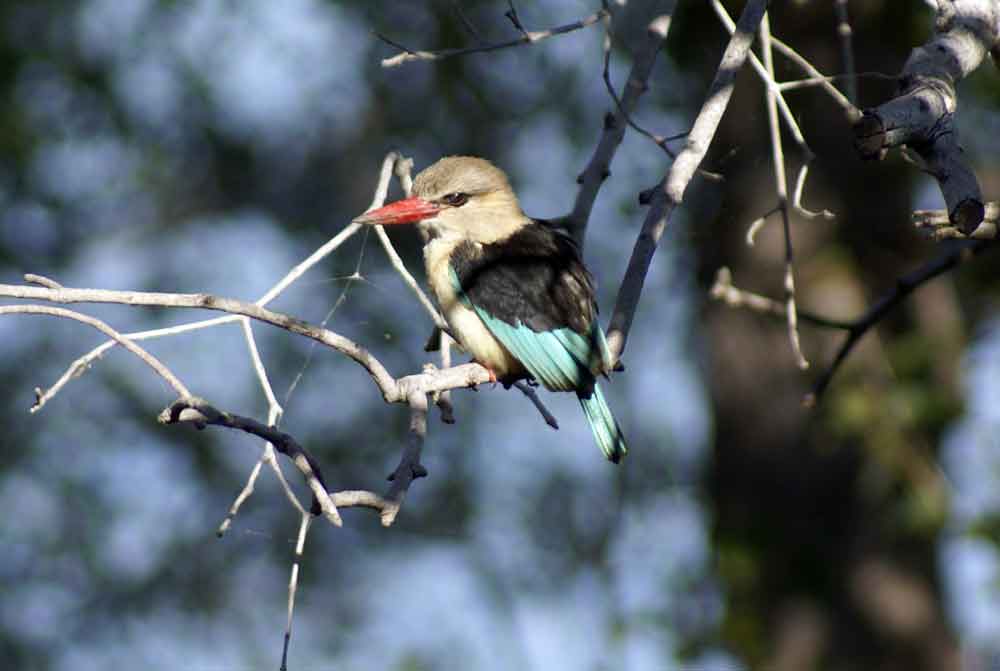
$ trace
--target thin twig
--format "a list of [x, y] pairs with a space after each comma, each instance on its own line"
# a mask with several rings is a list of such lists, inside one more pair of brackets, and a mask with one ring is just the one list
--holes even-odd
[[25, 282], [55, 289], [61, 288], [62, 285], [56, 281], [47, 277], [36, 274], [28, 273], [23, 276], [25, 281]]
[[752, 248], [755, 244], [757, 235], [771, 216], [782, 210], [780, 205], [773, 208], [753, 221], [748, 228], [745, 238], [746, 244]]
[[[714, 299], [720, 301], [733, 308], [746, 308], [752, 311], [786, 320], [786, 307], [784, 303], [734, 286], [731, 273], [728, 267], [721, 267], [717, 272], [715, 280], [708, 294]], [[844, 330], [852, 329], [852, 323], [825, 317], [806, 311], [799, 311], [798, 315], [801, 321], [810, 323], [816, 326]]]
[[295, 553], [288, 586], [287, 614], [286, 627], [284, 634], [282, 657], [280, 671], [287, 671], [287, 654], [289, 648], [296, 592], [297, 590], [299, 569], [302, 559], [306, 537], [312, 521], [312, 516], [304, 513], [301, 518], [298, 536], [295, 548]]
[[[778, 94], [774, 86], [768, 85], [765, 91], [768, 123], [771, 141], [775, 180], [775, 187], [778, 198], [778, 207], [782, 219], [785, 248], [784, 284], [786, 303], [786, 311], [789, 339], [798, 367], [803, 370], [808, 369], [809, 363], [802, 352], [797, 323], [797, 310], [794, 279], [794, 260], [787, 200], [787, 185], [782, 144], [777, 112], [777, 100]], [[759, 28], [763, 61], [768, 81], [774, 82], [774, 72], [769, 17], [765, 13]]]
[[502, 42], [480, 45], [472, 47], [446, 49], [438, 51], [412, 50], [394, 41], [379, 33], [375, 33], [376, 37], [400, 50], [399, 54], [382, 60], [381, 65], [385, 68], [393, 67], [409, 62], [419, 60], [434, 61], [446, 58], [493, 51], [528, 44], [533, 44], [548, 38], [586, 28], [600, 21], [607, 12], [602, 9], [590, 15], [572, 23], [541, 31], [524, 32], [519, 38]]
[[[100, 358], [109, 350], [118, 345], [118, 341], [111, 339], [96, 347], [70, 364], [58, 380], [39, 395], [29, 412], [35, 413], [42, 409], [46, 403], [56, 396], [68, 382], [79, 377], [87, 371], [96, 360]], [[125, 338], [134, 341], [163, 337], [187, 332], [238, 321], [241, 317], [234, 315], [211, 319], [158, 329], [122, 334]]]
[[[773, 68], [770, 72], [756, 55], [752, 51], [748, 56], [751, 66], [769, 90], [775, 90], [775, 94], [782, 113], [782, 117], [793, 136], [797, 144], [808, 150], [804, 137], [792, 112], [783, 97], [777, 89], [777, 84], [774, 79]], [[735, 24], [720, 0], [712, 0], [712, 8], [728, 33], [733, 36], [735, 29]]]
[[529, 32], [524, 27], [520, 20], [515, 6], [513, 0], [508, 0], [508, 4], [509, 8], [505, 15], [512, 23], [516, 30], [522, 34], [522, 36], [530, 40], [531, 38]]
[[449, 326], [409, 271], [408, 271], [385, 231], [383, 226], [377, 224], [374, 228], [377, 236], [393, 267], [406, 284], [437, 327], [443, 331], [449, 330]]
[[[806, 88], [810, 88], [832, 83], [840, 80], [868, 78], [894, 81], [898, 80], [898, 76], [879, 72], [861, 72], [849, 76], [842, 74], [834, 75], [809, 77], [801, 79], [782, 82], [776, 85], [781, 92]], [[777, 46], [777, 38], [771, 37], [775, 42], [775, 46]]]
[[847, 98], [853, 102], [858, 101], [857, 78], [853, 76], [855, 69], [852, 42], [852, 30], [849, 22], [847, 0], [835, 0], [834, 4], [838, 18], [837, 32], [841, 40], [842, 59], [846, 76]]
[[[781, 85], [775, 81], [773, 65], [769, 68], [751, 52], [749, 57], [751, 65], [766, 86], [769, 94], [774, 95], [783, 120], [803, 154], [804, 162], [798, 174], [792, 205], [794, 209], [806, 218], [811, 219], [819, 217], [832, 220], [834, 214], [828, 210], [816, 212], [807, 209], [800, 204], [809, 166], [815, 156], [805, 139], [793, 114], [782, 93]], [[712, 0], [712, 7], [728, 32], [732, 34], [735, 26], [729, 14], [719, 0]], [[778, 40], [772, 36], [771, 43], [774, 47], [778, 47]], [[759, 222], [761, 226], [766, 222]]]
[[772, 37], [773, 48], [783, 55], [800, 68], [809, 77], [816, 80], [821, 88], [830, 95], [841, 108], [849, 122], [853, 123], [862, 116], [860, 110], [842, 93], [817, 69], [806, 59], [779, 38]]
[[[301, 514], [305, 514], [304, 508], [284, 477], [279, 461], [275, 457], [273, 445], [266, 440], [261, 455], [251, 471], [246, 484], [237, 497], [217, 530], [216, 535], [221, 538], [227, 531], [240, 508], [253, 492], [263, 464], [266, 463], [275, 473], [288, 499]], [[249, 319], [242, 318], [241, 325], [253, 366], [268, 403], [268, 426], [277, 427], [284, 412], [274, 393], [256, 343]]]
[[453, 9], [459, 18], [465, 28], [477, 43], [483, 44], [484, 42], [483, 38], [463, 10], [461, 4], [458, 0], [452, 0], [451, 4]]
[[[676, 140], [684, 137], [687, 133], [682, 133], [667, 137], [652, 133], [635, 122], [629, 112], [623, 105], [621, 100], [618, 96], [611, 80], [610, 69], [613, 33], [612, 28], [612, 16], [610, 12], [604, 19], [605, 27], [605, 36], [603, 42], [603, 71], [602, 75], [606, 90], [614, 102], [618, 113], [633, 130], [648, 138], [671, 158], [675, 158], [676, 154], [667, 146], [667, 142]], [[669, 22], [674, 10], [673, 6], [665, 7], [666, 13], [664, 17], [658, 17], [655, 21], [666, 20], [664, 28], [665, 32], [669, 30]]]
[[[310, 269], [335, 250], [348, 239], [361, 229], [361, 225], [350, 224], [331, 239], [294, 267], [276, 284], [254, 303], [263, 307], [277, 297]], [[70, 381], [85, 372], [95, 360], [99, 359], [105, 352], [116, 345], [116, 341], [109, 340], [74, 361], [54, 385], [45, 391], [32, 409], [32, 413], [38, 411]], [[124, 334], [129, 340], [139, 340], [164, 337], [239, 321], [239, 316], [232, 315], [162, 328]], [[381, 205], [385, 201], [393, 172], [398, 163], [410, 160], [401, 158], [397, 152], [389, 152], [383, 160], [378, 183], [369, 209], [373, 209]], [[57, 286], [49, 288], [62, 287], [53, 282]]]
[[[432, 320], [437, 328], [447, 331], [449, 326], [428, 297], [408, 270], [394, 247], [383, 226], [377, 224], [374, 228], [377, 236], [393, 267], [413, 293]], [[412, 189], [412, 179], [411, 175], [413, 163], [412, 159], [405, 158], [401, 155], [397, 155], [397, 160], [394, 161], [393, 171], [402, 184], [404, 192], [408, 198]], [[379, 208], [384, 201], [384, 197], [378, 202], [374, 202], [369, 210]]]
[[796, 180], [793, 198], [793, 207], [798, 214], [807, 219], [812, 219], [821, 218], [828, 221], [835, 219], [835, 214], [831, 211], [825, 208], [817, 211], [810, 210], [804, 207], [801, 203], [805, 183], [808, 176], [809, 168], [811, 160], [806, 160], [800, 167]]
[[558, 422], [554, 415], [548, 410], [539, 397], [535, 389], [522, 381], [517, 381], [513, 385], [522, 392], [533, 404], [542, 416], [545, 423], [557, 431], [559, 428]]
[[[0, 315], [9, 314], [25, 314], [44, 315], [71, 319], [91, 326], [113, 339], [145, 363], [171, 386], [182, 397], [191, 395], [185, 385], [158, 359], [104, 322], [94, 317], [60, 307], [36, 305], [6, 305], [0, 307]], [[42, 393], [40, 389], [36, 389], [36, 397], [40, 397]], [[44, 288], [39, 291], [59, 291]]]
[[56, 290], [43, 288], [0, 284], [0, 296], [43, 300], [61, 303], [109, 303], [163, 307], [204, 309], [221, 311], [252, 318], [315, 340], [348, 356], [363, 366], [374, 379], [384, 394], [395, 395], [393, 378], [381, 363], [367, 350], [348, 338], [291, 316], [236, 299], [205, 294], [186, 294], [65, 288]]
[[846, 337], [831, 364], [826, 368], [815, 382], [811, 391], [803, 398], [803, 406], [813, 407], [817, 404], [839, 367], [864, 335], [888, 313], [900, 303], [911, 293], [928, 281], [952, 269], [981, 252], [997, 247], [992, 241], [978, 240], [967, 242], [956, 242], [953, 249], [913, 271], [899, 278], [894, 288], [870, 307], [865, 313], [851, 324]]

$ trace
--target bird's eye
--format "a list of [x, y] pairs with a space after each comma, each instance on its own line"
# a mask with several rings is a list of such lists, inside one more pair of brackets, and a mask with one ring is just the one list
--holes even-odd
[[448, 205], [455, 207], [459, 207], [465, 204], [468, 200], [468, 195], [464, 193], [457, 193], [446, 194], [442, 199]]

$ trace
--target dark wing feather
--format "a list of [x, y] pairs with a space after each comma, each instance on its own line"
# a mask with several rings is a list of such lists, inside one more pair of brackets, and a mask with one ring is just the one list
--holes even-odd
[[582, 335], [589, 335], [597, 315], [592, 278], [582, 263], [578, 250], [571, 238], [541, 224], [534, 223], [526, 226], [509, 238], [495, 243], [478, 246], [470, 242], [458, 244], [450, 260], [464, 293], [472, 302], [495, 318], [514, 326], [520, 323], [539, 333], [567, 327]]

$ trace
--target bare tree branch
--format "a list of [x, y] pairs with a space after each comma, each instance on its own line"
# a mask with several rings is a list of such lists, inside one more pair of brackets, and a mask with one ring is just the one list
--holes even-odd
[[[651, 140], [671, 158], [675, 158], [676, 154], [667, 146], [667, 142], [676, 140], [684, 137], [687, 132], [667, 137], [650, 132], [635, 122], [629, 113], [624, 107], [611, 80], [610, 67], [611, 62], [613, 34], [612, 25], [612, 14], [604, 19], [606, 29], [603, 44], [603, 71], [602, 76], [607, 92], [614, 102], [618, 112], [623, 115], [626, 123], [637, 132]], [[657, 22], [665, 20], [669, 25], [670, 17], [673, 13], [676, 2], [671, 2], [669, 7], [665, 7], [666, 14], [656, 19], [650, 25], [650, 29]]]
[[535, 389], [523, 381], [518, 381], [513, 384], [519, 390], [531, 401], [542, 416], [547, 425], [556, 430], [559, 429], [558, 421], [546, 407], [539, 397]]
[[631, 70], [616, 112], [606, 116], [601, 138], [589, 162], [577, 180], [580, 186], [573, 208], [567, 219], [566, 226], [575, 240], [582, 246], [589, 218], [601, 186], [610, 173], [610, 164], [625, 134], [626, 121], [636, 106], [640, 97], [648, 88], [647, 84], [657, 55], [667, 36], [676, 0], [667, 0], [658, 7], [659, 15], [648, 24], [645, 40], [636, 52]]
[[298, 576], [303, 554], [305, 541], [313, 518], [308, 514], [302, 514], [295, 550], [294, 558], [290, 575], [288, 590], [287, 615], [280, 671], [287, 671], [287, 657], [290, 641], [295, 600], [298, 583]]
[[222, 311], [247, 317], [273, 325], [314, 340], [344, 354], [362, 366], [370, 375], [387, 402], [406, 402], [410, 394], [416, 391], [430, 392], [472, 386], [490, 381], [488, 371], [477, 364], [467, 364], [449, 369], [414, 375], [395, 379], [378, 359], [362, 346], [347, 338], [331, 331], [288, 315], [235, 299], [205, 294], [183, 294], [64, 288], [54, 289], [0, 284], [0, 297], [37, 299], [61, 303], [105, 303], [182, 308], [196, 308]]
[[799, 368], [804, 370], [810, 365], [802, 353], [797, 324], [797, 309], [795, 295], [793, 250], [788, 208], [787, 184], [782, 143], [777, 112], [777, 100], [780, 95], [772, 84], [774, 80], [772, 46], [768, 15], [765, 14], [760, 24], [761, 51], [768, 84], [765, 92], [768, 123], [771, 142], [775, 181], [775, 187], [778, 198], [778, 209], [782, 218], [785, 249], [785, 264], [784, 283], [788, 332], [792, 350]]
[[[782, 85], [775, 81], [773, 63], [768, 68], [752, 51], [749, 55], [751, 65], [766, 86], [769, 96], [773, 96], [781, 113], [782, 119], [805, 157], [797, 178], [792, 205], [795, 210], [804, 217], [810, 219], [821, 217], [829, 220], [835, 217], [829, 210], [811, 211], [801, 205], [801, 199], [810, 164], [815, 156], [805, 139], [793, 114], [782, 93]], [[735, 30], [735, 25], [720, 0], [712, 0], [712, 8], [731, 36]], [[779, 41], [771, 35], [769, 44], [777, 49]], [[807, 61], [796, 53], [795, 56], [815, 71]], [[766, 219], [755, 222], [758, 227], [766, 223]], [[756, 232], [758, 228], [752, 227], [749, 236]], [[767, 49], [767, 58], [771, 59], [770, 49]], [[786, 46], [782, 45], [785, 49], [792, 51]]]
[[[182, 382], [158, 359], [144, 349], [134, 343], [104, 322], [96, 318], [63, 308], [51, 306], [29, 305], [5, 305], [0, 307], [0, 315], [9, 314], [28, 314], [52, 316], [71, 319], [89, 325], [107, 335], [134, 354], [145, 363], [171, 386], [180, 396], [190, 396], [190, 392]], [[36, 398], [42, 395], [41, 390], [36, 388]], [[48, 289], [40, 289], [44, 291], [52, 291]]]
[[378, 33], [374, 33], [378, 38], [396, 48], [401, 50], [400, 54], [384, 59], [381, 63], [382, 67], [387, 68], [394, 67], [408, 62], [420, 60], [431, 61], [452, 57], [492, 51], [539, 42], [548, 38], [582, 29], [598, 23], [606, 14], [608, 10], [602, 9], [577, 21], [567, 24], [540, 31], [523, 31], [519, 38], [512, 40], [463, 48], [446, 49], [437, 51], [411, 50]]
[[220, 311], [252, 318], [318, 341], [348, 356], [363, 366], [370, 374], [383, 392], [391, 397], [395, 395], [393, 378], [379, 361], [367, 350], [348, 338], [283, 313], [273, 311], [255, 304], [210, 294], [186, 294], [63, 288], [53, 289], [11, 285], [0, 285], [0, 297], [34, 299], [62, 303], [108, 303], [180, 308], [196, 308]]
[[412, 480], [427, 476], [427, 471], [419, 462], [426, 435], [427, 423], [427, 393], [416, 391], [409, 394], [408, 401], [411, 411], [409, 439], [399, 464], [389, 478], [391, 485], [384, 499], [384, 505], [380, 512], [381, 524], [386, 527], [390, 526], [395, 520]]
[[841, 40], [842, 61], [844, 66], [844, 71], [847, 76], [845, 81], [848, 99], [853, 102], [858, 100], [857, 79], [853, 76], [855, 71], [852, 41], [852, 30], [849, 22], [847, 0], [835, 0], [834, 4], [838, 18], [837, 32]]
[[199, 428], [209, 425], [223, 426], [243, 431], [264, 439], [280, 452], [288, 456], [304, 476], [313, 494], [312, 514], [322, 514], [333, 524], [338, 527], [342, 525], [342, 521], [334, 504], [329, 495], [329, 491], [318, 463], [313, 456], [290, 435], [250, 418], [218, 410], [203, 399], [188, 395], [178, 399], [160, 413], [158, 420], [163, 424], [190, 422]]
[[823, 372], [814, 384], [812, 389], [802, 401], [806, 407], [814, 407], [825, 391], [837, 370], [863, 336], [887, 314], [911, 293], [928, 281], [952, 269], [981, 252], [995, 247], [991, 241], [977, 240], [969, 242], [956, 242], [953, 249], [912, 272], [899, 278], [894, 289], [875, 303], [860, 317], [850, 324], [846, 337], [832, 362]]
[[825, 76], [806, 59], [782, 40], [772, 36], [773, 47], [802, 70], [809, 78], [820, 86], [840, 106], [846, 117], [852, 123], [861, 117], [861, 113], [847, 97], [832, 84], [832, 78]]
[[762, 19], [767, 4], [766, 0], [748, 0], [736, 28], [735, 32], [726, 49], [703, 106], [696, 118], [685, 145], [667, 173], [662, 186], [654, 191], [649, 209], [619, 290], [608, 334], [608, 342], [613, 358], [617, 360], [624, 350], [631, 325], [641, 294], [645, 278], [659, 241], [674, 210], [682, 201], [685, 190], [706, 153], [731, 96], [736, 75], [746, 60], [758, 25]]
[[[255, 302], [263, 307], [274, 299], [309, 270], [361, 229], [360, 225], [350, 224], [331, 239], [294, 267], [276, 284]], [[36, 413], [69, 382], [88, 370], [91, 364], [118, 343], [114, 340], [109, 340], [89, 352], [72, 363], [55, 384], [48, 388], [37, 400], [31, 411]], [[164, 337], [239, 321], [242, 317], [231, 315], [163, 328], [124, 334], [130, 341]], [[369, 210], [380, 206], [386, 199], [391, 178], [398, 164], [407, 162], [396, 152], [389, 152], [383, 160], [378, 183]], [[62, 288], [58, 283], [45, 277], [45, 282], [37, 282], [49, 288]], [[39, 277], [32, 274], [31, 278]], [[34, 280], [25, 278], [30, 282]]]
[[[721, 267], [717, 272], [715, 280], [708, 294], [714, 299], [720, 301], [733, 308], [746, 308], [759, 313], [786, 319], [786, 306], [782, 302], [744, 290], [733, 285], [731, 272], [728, 267]], [[807, 322], [817, 326], [838, 329], [849, 330], [853, 327], [851, 323], [820, 316], [806, 311], [799, 311], [798, 315], [803, 322]]]
[[912, 220], [916, 228], [936, 240], [963, 239], [996, 239], [1000, 223], [1000, 204], [996, 201], [986, 202], [983, 221], [979, 225], [972, 233], [967, 235], [952, 225], [947, 210], [917, 210], [912, 213]]
[[923, 169], [937, 180], [946, 204], [952, 225], [965, 234], [971, 234], [984, 218], [984, 202], [976, 176], [964, 159], [954, 120], [958, 102], [955, 84], [976, 69], [1000, 38], [1000, 4], [992, 0], [954, 0], [939, 3], [935, 34], [928, 43], [914, 49], [899, 76], [900, 95], [881, 105], [867, 110], [854, 127], [856, 148], [864, 159], [883, 159], [889, 148], [905, 145], [919, 156]]

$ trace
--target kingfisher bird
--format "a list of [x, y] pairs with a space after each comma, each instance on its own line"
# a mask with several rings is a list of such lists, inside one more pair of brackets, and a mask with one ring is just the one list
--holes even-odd
[[355, 223], [382, 225], [416, 223], [425, 239], [424, 258], [428, 281], [451, 331], [463, 349], [505, 386], [529, 376], [549, 390], [576, 392], [599, 448], [610, 461], [618, 463], [627, 450], [625, 438], [595, 379], [612, 371], [613, 359], [598, 321], [593, 279], [584, 266], [576, 242], [553, 227], [525, 215], [505, 173], [484, 158], [464, 156], [444, 157], [415, 176], [411, 196], [356, 217]]

